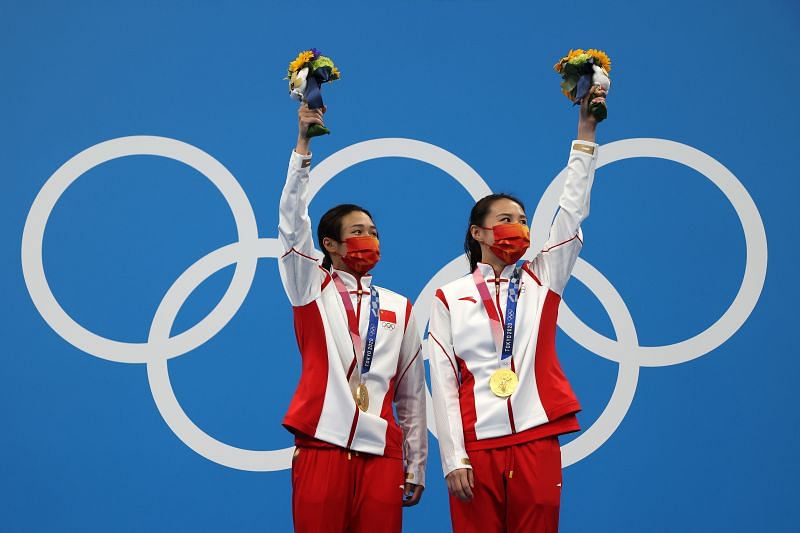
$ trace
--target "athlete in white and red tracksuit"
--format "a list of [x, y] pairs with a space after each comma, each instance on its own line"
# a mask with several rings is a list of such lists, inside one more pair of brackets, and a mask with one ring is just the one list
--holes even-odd
[[[444, 473], [450, 492], [451, 517], [454, 531], [488, 533], [512, 531], [539, 532], [557, 531], [561, 490], [561, 456], [557, 435], [580, 430], [575, 414], [581, 407], [559, 363], [555, 350], [556, 320], [561, 296], [582, 245], [581, 222], [587, 217], [598, 148], [594, 142], [596, 122], [588, 110], [588, 100], [605, 101], [605, 91], [596, 86], [581, 105], [578, 140], [572, 142], [565, 185], [545, 249], [532, 260], [516, 265], [530, 243], [523, 203], [509, 195], [492, 195], [479, 201], [472, 210], [465, 246], [474, 272], [444, 286], [436, 292], [430, 320], [428, 341], [434, 411]], [[504, 328], [511, 320], [506, 321], [509, 287], [516, 268], [519, 276], [513, 345], [506, 363], [519, 381], [515, 389], [492, 388], [489, 381], [501, 365], [497, 336], [491, 327]]]
[[[305, 105], [299, 109], [299, 135], [297, 147], [291, 155], [286, 182], [280, 201], [279, 238], [285, 252], [278, 262], [283, 285], [293, 307], [295, 332], [302, 359], [301, 378], [282, 424], [296, 436], [292, 471], [294, 529], [299, 532], [340, 531], [401, 531], [402, 506], [416, 505], [423, 489], [427, 451], [427, 434], [424, 369], [421, 343], [408, 298], [372, 284], [372, 276], [366, 273], [379, 258], [377, 231], [368, 212], [354, 205], [336, 206], [322, 217], [318, 234], [326, 256], [322, 267], [316, 259], [308, 213], [308, 183], [311, 157], [305, 132], [311, 123], [321, 124], [323, 110], [309, 110]], [[364, 373], [363, 359], [369, 343], [375, 346], [368, 372]], [[377, 331], [371, 343], [370, 322], [374, 317]], [[374, 291], [380, 306], [371, 307]]]

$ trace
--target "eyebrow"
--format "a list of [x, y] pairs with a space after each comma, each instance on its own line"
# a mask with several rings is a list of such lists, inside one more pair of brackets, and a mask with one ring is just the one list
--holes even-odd
[[[362, 228], [366, 227], [365, 226], [364, 224], [355, 224], [351, 226], [351, 229]], [[377, 232], [377, 229], [375, 225], [368, 226], [370, 230], [376, 230]]]
[[[496, 215], [497, 218], [505, 216], [511, 217], [514, 215], [511, 213], [500, 213]], [[527, 219], [527, 215], [523, 214], [519, 216], [521, 217], [519, 218], [526, 219]]]

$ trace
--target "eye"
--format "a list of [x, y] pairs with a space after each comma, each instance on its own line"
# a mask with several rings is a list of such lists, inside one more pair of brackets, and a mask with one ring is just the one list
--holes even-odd
[[511, 221], [510, 217], [506, 216], [505, 216], [500, 219], [501, 222], [507, 223]]
[[361, 234], [361, 230], [360, 229], [356, 229], [351, 232], [355, 235], [359, 235]]

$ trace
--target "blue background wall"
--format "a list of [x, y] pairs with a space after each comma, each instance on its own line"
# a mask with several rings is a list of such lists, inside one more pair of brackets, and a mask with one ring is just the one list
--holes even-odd
[[[158, 135], [182, 140], [210, 153], [235, 175], [253, 205], [261, 237], [276, 237], [277, 204], [295, 131], [295, 106], [286, 96], [285, 66], [300, 49], [314, 46], [333, 56], [344, 77], [324, 91], [333, 135], [314, 141], [315, 162], [355, 142], [382, 137], [406, 137], [436, 144], [468, 162], [495, 191], [512, 191], [527, 200], [529, 211], [564, 164], [576, 127], [577, 113], [560, 93], [552, 64], [572, 46], [606, 49], [613, 61], [610, 118], [599, 127], [599, 142], [653, 136], [689, 144], [720, 161], [741, 180], [760, 211], [769, 243], [769, 267], [761, 299], [746, 323], [729, 341], [699, 359], [672, 366], [642, 369], [635, 399], [622, 424], [600, 449], [565, 471], [562, 531], [790, 531], [797, 522], [798, 442], [796, 308], [796, 205], [798, 192], [797, 50], [800, 10], [795, 2], [663, 2], [651, 5], [607, 2], [434, 2], [337, 4], [240, 2], [1, 2], [0, 9], [0, 171], [2, 175], [2, 353], [0, 363], [0, 530], [9, 531], [285, 531], [291, 528], [289, 471], [253, 472], [227, 468], [198, 455], [176, 438], [153, 404], [144, 365], [117, 363], [88, 355], [66, 342], [44, 323], [25, 286], [20, 259], [22, 229], [34, 199], [50, 175], [73, 155], [104, 140], [127, 135]], [[126, 342], [145, 342], [154, 311], [172, 282], [201, 256], [237, 239], [230, 210], [209, 180], [185, 165], [160, 157], [138, 156], [108, 162], [84, 174], [59, 200], [48, 221], [43, 247], [46, 277], [58, 301], [77, 322], [99, 335]], [[630, 159], [598, 170], [583, 256], [612, 282], [631, 311], [642, 346], [668, 345], [699, 333], [716, 321], [738, 292], [745, 264], [744, 236], [734, 209], [712, 182], [687, 167], [663, 159]], [[292, 445], [279, 423], [297, 379], [299, 359], [274, 259], [261, 259], [251, 292], [232, 321], [210, 341], [169, 363], [174, 392], [193, 421], [216, 439], [242, 448], [268, 450]], [[334, 202], [352, 201], [370, 206], [381, 230], [384, 260], [374, 273], [381, 284], [416, 298], [429, 278], [458, 254], [471, 198], [457, 183], [432, 166], [406, 159], [380, 159], [351, 167], [324, 187], [311, 206], [314, 221]], [[561, 332], [558, 351], [585, 408], [579, 419], [586, 428], [600, 415], [613, 389], [618, 365], [583, 348]], [[449, 512], [434, 438], [423, 502], [403, 515], [407, 532], [449, 529]], [[183, 306], [172, 333], [187, 330], [214, 307], [230, 282], [233, 266], [210, 277]], [[564, 295], [578, 317], [612, 338], [611, 322], [591, 291], [574, 281]]]

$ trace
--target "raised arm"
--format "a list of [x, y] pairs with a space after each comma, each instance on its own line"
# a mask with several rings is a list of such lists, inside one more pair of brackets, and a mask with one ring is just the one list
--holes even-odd
[[309, 149], [309, 139], [305, 136], [309, 125], [315, 123], [322, 124], [322, 110], [310, 110], [304, 105], [298, 110], [299, 124], [298, 142], [290, 158], [286, 181], [281, 195], [279, 207], [279, 238], [283, 251], [279, 261], [279, 271], [286, 294], [293, 306], [302, 306], [316, 299], [319, 295], [324, 274], [319, 267], [313, 242], [311, 223], [308, 213], [308, 185], [311, 156]]
[[568, 281], [583, 244], [583, 238], [580, 226], [589, 214], [591, 189], [593, 184], [598, 151], [598, 146], [595, 142], [597, 121], [589, 110], [589, 101], [605, 101], [605, 90], [595, 86], [581, 104], [577, 139], [572, 144], [567, 165], [567, 175], [563, 191], [559, 200], [559, 208], [553, 221], [548, 240], [543, 249], [531, 263], [534, 271], [543, 283], [556, 293], [561, 294]]
[[411, 311], [411, 305], [408, 301], [407, 306], [405, 331], [400, 350], [396, 390], [394, 399], [399, 424], [403, 432], [403, 445], [406, 479], [406, 493], [409, 499], [404, 505], [411, 506], [418, 502], [425, 483], [425, 474], [428, 450], [426, 407], [426, 389], [422, 347], [417, 326]]

